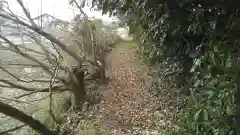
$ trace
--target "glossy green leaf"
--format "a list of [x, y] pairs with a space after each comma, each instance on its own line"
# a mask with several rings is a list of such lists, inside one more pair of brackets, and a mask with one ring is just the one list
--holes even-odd
[[193, 120], [194, 118], [194, 121], [198, 121], [200, 119], [202, 111], [204, 110], [200, 109], [194, 114]]

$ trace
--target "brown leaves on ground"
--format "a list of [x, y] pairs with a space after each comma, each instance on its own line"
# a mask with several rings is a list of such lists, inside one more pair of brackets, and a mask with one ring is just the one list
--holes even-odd
[[107, 60], [107, 72], [111, 74], [111, 79], [107, 86], [104, 86], [100, 89], [102, 101], [98, 106], [99, 110], [98, 115], [100, 127], [109, 134], [117, 134], [121, 135], [130, 134], [146, 134], [145, 131], [152, 131], [162, 127], [168, 127], [171, 125], [171, 121], [167, 121], [165, 117], [161, 111], [157, 110], [161, 104], [158, 97], [154, 95], [157, 95], [150, 89], [151, 83], [151, 79], [145, 73], [147, 72], [146, 67], [140, 65], [135, 56], [134, 50], [130, 48], [127, 44], [120, 44], [108, 55]]

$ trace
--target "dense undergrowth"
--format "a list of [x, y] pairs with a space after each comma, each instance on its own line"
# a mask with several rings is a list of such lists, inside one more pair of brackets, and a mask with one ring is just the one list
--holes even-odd
[[[109, 12], [113, 15], [117, 16], [127, 23], [136, 40], [140, 43], [139, 48], [142, 57], [148, 61], [150, 65], [162, 65], [157, 68], [161, 71], [159, 78], [164, 76], [169, 79], [169, 83], [174, 89], [168, 92], [173, 92], [185, 98], [184, 102], [176, 115], [176, 120], [180, 128], [175, 134], [194, 135], [212, 135], [239, 134], [240, 116], [240, 103], [239, 64], [239, 5], [239, 1], [235, 0], [211, 0], [207, 1], [201, 0], [185, 0], [181, 1], [175, 0], [170, 0], [166, 1], [156, 0], [151, 1], [145, 0], [138, 1], [136, 0], [127, 1], [105, 0], [95, 0], [94, 3], [105, 13]], [[163, 73], [161, 69], [165, 69]]]

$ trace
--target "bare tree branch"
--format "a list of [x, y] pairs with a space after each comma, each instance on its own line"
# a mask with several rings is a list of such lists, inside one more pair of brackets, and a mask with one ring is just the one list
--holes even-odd
[[[18, 15], [14, 14], [14, 12], [9, 8], [9, 5], [6, 8], [8, 11], [5, 11], [7, 14], [17, 19], [19, 19], [19, 18], [27, 22], [28, 22], [28, 20], [21, 16], [18, 16]], [[8, 11], [10, 11], [8, 12]]]
[[44, 55], [44, 53], [40, 52], [37, 51], [23, 46], [17, 46], [20, 48], [24, 49], [24, 50], [32, 52], [37, 54]]
[[[70, 90], [66, 87], [64, 86], [66, 85], [56, 85], [58, 86], [53, 86], [52, 88], [52, 92], [61, 91], [68, 91]], [[40, 92], [49, 92], [49, 88], [44, 88], [44, 89], [37, 91]]]
[[[1, 99], [5, 99], [7, 101], [13, 101], [19, 103], [23, 103], [31, 105], [36, 106], [36, 104], [33, 104], [29, 102], [23, 101], [16, 99], [12, 98], [8, 98], [0, 96]], [[43, 107], [38, 106], [41, 108]]]
[[[33, 92], [32, 94], [38, 92], [48, 92], [49, 90], [49, 88], [40, 89], [36, 88], [32, 88], [26, 87], [25, 86], [14, 83], [8, 80], [2, 79], [0, 79], [0, 82], [5, 83], [3, 84], [8, 84], [6, 85], [2, 85], [0, 84], [0, 87], [6, 87], [19, 89], [25, 91], [32, 91], [30, 92], [34, 91]], [[59, 85], [52, 87], [52, 91], [63, 91], [63, 90], [67, 91], [68, 89], [63, 85]]]
[[1, 65], [0, 68], [1, 69], [5, 72], [9, 74], [11, 76], [18, 80], [22, 80], [20, 79], [16, 76], [3, 67]]
[[30, 32], [30, 34], [28, 34], [29, 37], [35, 41], [37, 45], [39, 45], [42, 50], [44, 55], [47, 59], [50, 64], [55, 65], [56, 61], [53, 60], [52, 55], [56, 60], [57, 58], [57, 56], [53, 53], [47, 49], [46, 48], [43, 44], [41, 40], [41, 38], [40, 40], [34, 32]]
[[77, 0], [72, 0], [72, 2], [74, 2], [77, 7], [84, 16], [84, 17], [88, 17], [86, 13], [85, 13], [81, 7], [76, 1]]
[[34, 80], [35, 79], [29, 80], [24, 80], [13, 74], [11, 72], [4, 68], [5, 67], [0, 66], [0, 70], [1, 69], [5, 72], [7, 73], [18, 81], [24, 82], [27, 83], [38, 82], [45, 83], [49, 83], [49, 81], [45, 80], [36, 80], [38, 79]]
[[54, 49], [57, 53], [59, 58], [57, 59], [59, 59], [57, 63], [59, 65], [60, 69], [65, 71], [66, 73], [68, 71], [68, 67], [66, 63], [66, 59], [62, 53], [52, 41], [51, 43]]
[[24, 53], [19, 49], [17, 45], [14, 44], [9, 40], [0, 34], [0, 38], [1, 38], [5, 41], [12, 47], [15, 49], [13, 51], [18, 54], [19, 54], [24, 57], [37, 63], [47, 72], [51, 75], [52, 75], [52, 72], [50, 71], [50, 67], [46, 64], [38, 60], [26, 53]]
[[37, 27], [37, 25], [33, 20], [31, 17], [30, 13], [26, 8], [23, 3], [22, 0], [17, 0], [17, 1], [21, 7], [23, 11], [29, 20], [31, 22], [32, 26]]
[[49, 88], [49, 112], [54, 121], [58, 124], [59, 124], [59, 123], [56, 118], [52, 111], [52, 86], [55, 81], [58, 71], [59, 68], [58, 63], [55, 67], [54, 71], [54, 75], [52, 77], [50, 81]]
[[14, 88], [11, 86], [0, 84], [0, 87], [5, 88]]
[[[30, 92], [19, 96], [15, 97], [17, 99], [27, 96], [40, 92], [48, 92], [49, 90], [49, 88], [44, 88], [46, 89], [42, 89]], [[52, 87], [52, 92], [61, 92], [69, 90], [65, 88], [66, 87], [60, 86], [54, 86], [56, 87]]]
[[6, 135], [7, 133], [15, 131], [20, 129], [28, 125], [25, 124], [20, 126], [4, 131], [2, 132], [0, 132], [0, 135]]
[[[34, 35], [36, 34], [32, 33], [31, 38], [35, 40], [36, 43], [40, 46], [43, 51], [45, 55], [45, 56], [49, 62], [50, 64], [54, 65], [55, 63], [55, 62], [51, 57], [49, 54], [50, 52], [44, 47], [39, 39], [35, 36]], [[31, 23], [33, 25], [31, 26], [38, 27], [37, 25], [33, 20], [31, 16], [29, 11], [27, 10], [22, 1], [23, 0], [17, 0], [17, 1], [21, 7], [23, 11]], [[53, 54], [52, 54], [53, 56], [55, 55]], [[20, 21], [19, 18], [18, 20]]]
[[28, 64], [14, 63], [9, 63], [8, 66], [18, 66], [27, 67], [38, 68], [42, 67], [39, 65], [32, 64]]
[[79, 63], [81, 64], [82, 62], [81, 56], [80, 58], [75, 52], [71, 50], [61, 41], [55, 37], [48, 33], [42, 30], [41, 28], [32, 26], [22, 21], [9, 16], [2, 13], [0, 13], [0, 16], [6, 19], [11, 20], [14, 22], [15, 22], [30, 29], [43, 36], [49, 40], [55, 43], [71, 56]]
[[[43, 100], [49, 97], [49, 93], [48, 95], [42, 98], [29, 101], [30, 102], [34, 102], [38, 101]], [[61, 92], [63, 91], [59, 91], [55, 92], [52, 92], [52, 94], [62, 93]]]
[[30, 116], [24, 113], [24, 112], [17, 109], [5, 103], [1, 102], [0, 103], [0, 108], [3, 108], [0, 111], [0, 113], [2, 113], [8, 116], [18, 120], [28, 125], [35, 130], [40, 134], [45, 135], [56, 135], [57, 133], [48, 129], [47, 127], [42, 124], [37, 120], [33, 119], [34, 118]]
[[43, 91], [41, 90], [35, 90], [37, 91], [30, 92], [19, 96], [15, 97], [17, 99], [27, 96], [37, 93]]
[[7, 84], [12, 87], [26, 91], [34, 91], [39, 89], [36, 88], [30, 88], [17, 84], [12, 82], [8, 80], [2, 79], [0, 79], [0, 83], [1, 82], [5, 84]]

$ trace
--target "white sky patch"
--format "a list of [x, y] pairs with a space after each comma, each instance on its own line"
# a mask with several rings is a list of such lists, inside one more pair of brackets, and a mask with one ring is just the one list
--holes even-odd
[[[69, 4], [69, 0], [22, 0], [24, 4], [29, 10], [31, 14], [32, 17], [35, 17], [41, 14], [42, 12], [42, 14], [46, 13], [56, 17], [60, 19], [65, 20], [71, 21], [72, 20], [74, 16], [72, 8]], [[83, 10], [89, 17], [93, 17], [102, 19], [105, 24], [107, 24], [111, 22], [112, 20], [116, 20], [114, 18], [110, 17], [107, 15], [102, 15], [101, 12], [90, 10], [90, 8], [89, 7], [85, 7]], [[10, 9], [15, 13], [19, 15], [23, 15], [22, 9], [21, 8], [17, 2], [16, 0], [7, 0], [9, 4]], [[74, 13], [77, 14], [77, 12], [75, 9]], [[91, 1], [92, 0], [89, 0], [89, 4]]]

